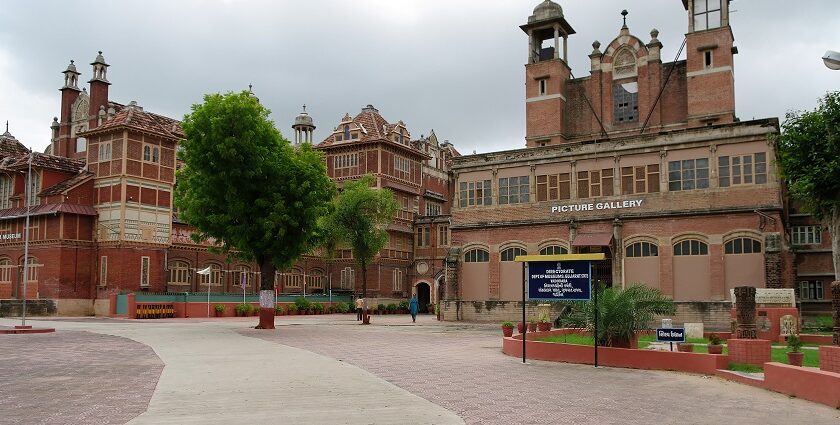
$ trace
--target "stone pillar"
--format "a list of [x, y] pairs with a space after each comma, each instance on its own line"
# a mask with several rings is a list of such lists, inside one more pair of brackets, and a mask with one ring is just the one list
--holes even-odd
[[831, 285], [832, 302], [833, 312], [834, 325], [833, 330], [833, 345], [840, 346], [840, 281], [834, 281]]
[[736, 339], [757, 339], [755, 318], [756, 316], [756, 305], [755, 300], [756, 288], [748, 286], [743, 286], [734, 288], [736, 300], [736, 320], [737, 318], [736, 335]]
[[559, 51], [559, 41], [560, 35], [559, 28], [559, 24], [555, 24], [554, 27], [554, 45], [555, 49], [554, 54], [554, 59], [556, 59], [560, 58]]
[[782, 269], [781, 246], [779, 233], [770, 233], [765, 235], [765, 252], [764, 256], [765, 270], [765, 279], [767, 288], [783, 288]]

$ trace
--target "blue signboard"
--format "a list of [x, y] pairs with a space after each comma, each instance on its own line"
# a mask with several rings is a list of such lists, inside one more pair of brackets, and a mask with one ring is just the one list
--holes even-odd
[[684, 328], [656, 328], [656, 341], [661, 342], [685, 342], [685, 332]]
[[527, 296], [528, 300], [552, 301], [578, 301], [591, 299], [591, 261], [570, 260], [568, 261], [530, 261], [526, 263], [526, 282]]

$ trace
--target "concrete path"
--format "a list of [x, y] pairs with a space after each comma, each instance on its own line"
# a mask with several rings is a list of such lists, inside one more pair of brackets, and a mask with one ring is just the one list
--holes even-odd
[[[453, 413], [354, 366], [310, 352], [241, 335], [237, 331], [253, 325], [253, 320], [220, 320], [207, 322], [191, 321], [101, 322], [89, 321], [32, 321], [35, 326], [40, 324], [62, 330], [80, 330], [125, 337], [150, 346], [163, 362], [165, 366], [147, 411], [128, 423], [133, 424], [265, 424], [272, 423], [307, 424], [462, 424], [462, 420]], [[0, 325], [15, 324], [7, 319], [0, 319]]]

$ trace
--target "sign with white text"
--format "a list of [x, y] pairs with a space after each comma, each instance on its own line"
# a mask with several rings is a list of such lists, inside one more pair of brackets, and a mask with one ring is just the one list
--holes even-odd
[[20, 239], [21, 237], [21, 233], [10, 233], [8, 234], [0, 234], [0, 240], [11, 240]]
[[551, 213], [557, 213], [576, 212], [597, 211], [636, 208], [641, 206], [643, 201], [642, 199], [638, 199], [634, 200], [630, 200], [590, 203], [559, 205], [551, 206]]
[[661, 342], [685, 342], [685, 328], [656, 328], [656, 341]]
[[531, 300], [552, 301], [578, 301], [591, 299], [591, 261], [530, 261], [526, 263], [526, 278], [527, 298]]

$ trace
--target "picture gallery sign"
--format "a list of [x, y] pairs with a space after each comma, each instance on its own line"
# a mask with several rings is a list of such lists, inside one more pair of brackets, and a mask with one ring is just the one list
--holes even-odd
[[562, 205], [556, 205], [551, 207], [551, 213], [557, 213], [576, 212], [609, 210], [637, 208], [641, 206], [643, 201], [642, 199], [636, 199], [634, 200], [614, 201], [608, 202], [586, 203]]

